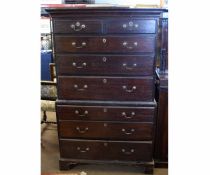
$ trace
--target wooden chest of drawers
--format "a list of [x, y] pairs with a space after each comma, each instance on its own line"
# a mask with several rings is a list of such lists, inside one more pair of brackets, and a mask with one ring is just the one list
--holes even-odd
[[58, 125], [58, 131], [60, 151], [60, 169], [65, 170], [78, 163], [117, 163], [145, 165], [145, 173], [151, 173], [153, 170], [153, 146], [155, 123], [156, 103], [154, 99], [154, 82], [155, 64], [157, 52], [158, 21], [163, 9], [140, 9], [118, 8], [94, 8], [72, 9], [60, 8], [60, 9], [47, 9], [52, 19], [53, 42], [58, 84], [58, 99], [56, 102], [56, 109]]

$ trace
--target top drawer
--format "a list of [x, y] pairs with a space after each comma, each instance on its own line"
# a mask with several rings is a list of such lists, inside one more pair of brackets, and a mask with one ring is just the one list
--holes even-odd
[[95, 34], [103, 32], [102, 31], [102, 22], [99, 20], [54, 20], [53, 23], [53, 28], [54, 26], [53, 32], [56, 33], [70, 33], [74, 34], [79, 33]]
[[86, 19], [70, 20], [66, 19], [66, 20], [61, 19], [58, 20], [54, 20], [53, 23], [53, 31], [54, 33], [79, 34], [98, 34], [102, 33], [113, 34], [117, 33], [122, 34], [120, 33], [131, 34], [146, 33], [151, 34], [156, 33], [156, 20], [152, 19], [117, 19], [111, 20], [113, 19], [103, 20], [90, 20]]
[[106, 23], [105, 27], [106, 33], [156, 33], [156, 21], [151, 19], [133, 19], [135, 20], [129, 19], [125, 19], [119, 20], [119, 19], [117, 20], [111, 20]]

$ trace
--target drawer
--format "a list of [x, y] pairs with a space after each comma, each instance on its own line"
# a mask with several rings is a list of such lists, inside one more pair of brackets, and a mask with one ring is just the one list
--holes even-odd
[[155, 116], [155, 107], [126, 107], [114, 106], [116, 107], [108, 106], [85, 106], [65, 105], [57, 105], [56, 108], [57, 115], [60, 121], [61, 120], [85, 120], [112, 121], [130, 121], [149, 122], [153, 122], [154, 114]]
[[91, 34], [97, 33], [101, 33], [102, 31], [102, 22], [99, 20], [54, 20], [53, 23], [53, 33], [64, 33], [75, 34], [80, 33], [78, 34], [87, 33], [93, 33]]
[[153, 77], [98, 77], [94, 77], [88, 76], [90, 77], [68, 76], [58, 76], [58, 99], [71, 100], [104, 100], [119, 101], [123, 100], [128, 101], [154, 101], [154, 96], [153, 91], [154, 85], [154, 81]]
[[156, 20], [152, 19], [118, 19], [116, 20], [111, 20], [107, 22], [106, 23], [105, 27], [106, 33], [156, 33]]
[[102, 139], [107, 139], [126, 140], [152, 140], [153, 128], [153, 123], [130, 123], [114, 122], [84, 121], [59, 121], [59, 131], [60, 137], [65, 138], [71, 138]]
[[154, 56], [150, 56], [146, 55], [143, 56], [135, 55], [84, 55], [57, 55], [56, 58], [57, 74], [60, 75], [95, 75], [93, 74], [102, 75], [153, 75], [154, 73]]
[[64, 139], [60, 139], [60, 154], [62, 158], [77, 159], [81, 159], [102, 160], [108, 160], [129, 161], [151, 161], [152, 159], [152, 142], [147, 141], [143, 142], [134, 142], [136, 141], [130, 142], [111, 141], [85, 140], [80, 140]]
[[113, 53], [122, 52], [154, 52], [155, 50], [155, 36], [153, 35], [141, 35], [133, 36], [135, 35], [129, 36], [98, 36], [70, 36], [56, 35], [54, 36], [55, 42], [55, 51], [58, 53], [64, 53], [73, 52], [71, 53], [80, 52], [84, 52], [88, 53], [95, 52], [101, 53], [102, 52], [109, 52]]

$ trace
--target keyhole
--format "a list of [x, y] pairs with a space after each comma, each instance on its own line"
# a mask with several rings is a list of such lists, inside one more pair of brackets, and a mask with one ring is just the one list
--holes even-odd
[[107, 60], [107, 58], [105, 57], [103, 57], [103, 62], [106, 62]]
[[106, 84], [107, 83], [107, 79], [103, 79], [103, 83]]
[[76, 22], [76, 26], [80, 26], [80, 22]]
[[103, 39], [103, 43], [106, 43], [106, 39], [104, 37]]

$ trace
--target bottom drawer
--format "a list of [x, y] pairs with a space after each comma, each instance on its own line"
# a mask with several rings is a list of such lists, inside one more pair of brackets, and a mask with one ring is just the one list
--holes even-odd
[[151, 161], [152, 159], [152, 141], [144, 141], [140, 142], [132, 141], [127, 142], [119, 141], [91, 140], [77, 140], [65, 139], [61, 139], [60, 142], [60, 154], [62, 158], [77, 159], [98, 160], [106, 160], [127, 161]]

